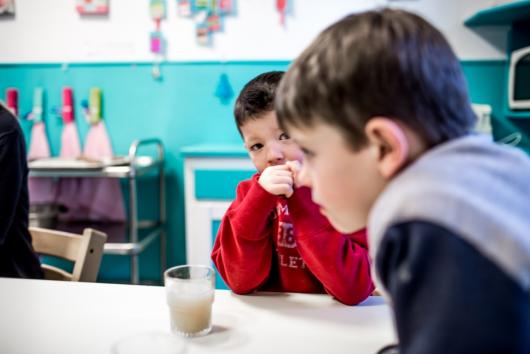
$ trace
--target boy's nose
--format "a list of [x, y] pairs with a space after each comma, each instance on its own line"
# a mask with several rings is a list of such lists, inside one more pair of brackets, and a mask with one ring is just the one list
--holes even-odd
[[283, 163], [285, 159], [282, 149], [279, 146], [275, 145], [270, 147], [267, 158], [270, 165], [275, 165]]

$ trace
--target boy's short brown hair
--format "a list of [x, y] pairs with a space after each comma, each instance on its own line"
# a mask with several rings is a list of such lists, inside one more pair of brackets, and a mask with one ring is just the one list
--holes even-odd
[[241, 91], [236, 101], [234, 109], [234, 115], [237, 127], [241, 135], [241, 126], [245, 124], [249, 119], [255, 119], [270, 111], [274, 110], [274, 105], [277, 88], [284, 74], [284, 71], [272, 71], [258, 75], [246, 84]]
[[384, 116], [401, 122], [417, 133], [429, 147], [463, 135], [470, 131], [476, 120], [470, 105], [466, 84], [459, 62], [445, 38], [439, 31], [419, 16], [401, 10], [383, 9], [348, 16], [324, 30], [296, 60], [285, 75], [279, 87], [276, 102], [276, 110], [280, 123], [284, 126], [310, 126], [318, 122], [326, 123], [338, 127], [352, 148], [357, 151], [368, 143], [363, 128], [369, 119], [376, 116]]

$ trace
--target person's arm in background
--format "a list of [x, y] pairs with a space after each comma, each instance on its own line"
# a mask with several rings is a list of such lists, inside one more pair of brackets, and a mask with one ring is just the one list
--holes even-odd
[[310, 189], [305, 187], [296, 188], [293, 195], [288, 200], [289, 213], [291, 214], [298, 249], [304, 261], [310, 270], [324, 286], [325, 290], [342, 303], [350, 305], [357, 304], [366, 299], [372, 292], [374, 288], [371, 278], [369, 257], [367, 246], [366, 233], [364, 229], [352, 234], [344, 235], [334, 229], [326, 218], [321, 214], [317, 205], [312, 202]]
[[464, 240], [446, 229], [432, 223], [420, 221], [411, 221], [395, 225], [386, 232], [377, 251], [375, 262], [376, 271], [392, 300], [398, 334], [400, 352], [405, 354], [478, 353], [530, 353], [530, 294], [491, 261]]
[[0, 134], [0, 246], [4, 243], [7, 237], [7, 233], [10, 229], [16, 210], [24, 176], [24, 166], [26, 162], [25, 158], [24, 145], [21, 141], [22, 137], [17, 130], [12, 130]]
[[271, 214], [276, 206], [277, 197], [264, 190], [257, 182], [258, 175], [254, 175], [251, 181], [245, 181], [239, 184], [236, 193], [236, 198], [230, 206], [223, 218], [216, 238], [211, 257], [220, 274], [229, 287], [236, 293], [243, 294], [251, 292], [257, 289], [266, 282], [269, 276], [272, 263], [272, 254], [273, 250]]

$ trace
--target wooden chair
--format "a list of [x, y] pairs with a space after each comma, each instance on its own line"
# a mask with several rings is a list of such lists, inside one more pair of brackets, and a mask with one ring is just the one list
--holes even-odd
[[44, 272], [44, 278], [51, 280], [81, 281], [86, 282], [92, 282], [96, 281], [101, 261], [103, 250], [107, 235], [92, 229], [88, 228], [84, 230], [82, 235], [47, 229], [32, 227], [29, 228], [32, 238], [32, 242], [35, 252], [39, 254], [53, 256], [65, 259], [74, 262], [73, 270], [71, 274], [57, 267], [45, 264], [41, 265]]

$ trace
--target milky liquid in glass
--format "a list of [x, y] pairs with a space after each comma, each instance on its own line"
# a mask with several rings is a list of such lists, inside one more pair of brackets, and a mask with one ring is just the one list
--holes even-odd
[[164, 275], [167, 302], [170, 312], [171, 332], [188, 337], [202, 336], [210, 332], [212, 327], [212, 305], [214, 300], [215, 278], [215, 272], [211, 267], [200, 265], [182, 265], [167, 269]]
[[186, 336], [198, 336], [206, 334], [211, 330], [211, 311], [214, 298], [214, 291], [207, 281], [184, 284], [175, 283], [167, 286], [167, 301], [170, 311], [171, 328], [173, 332]]

